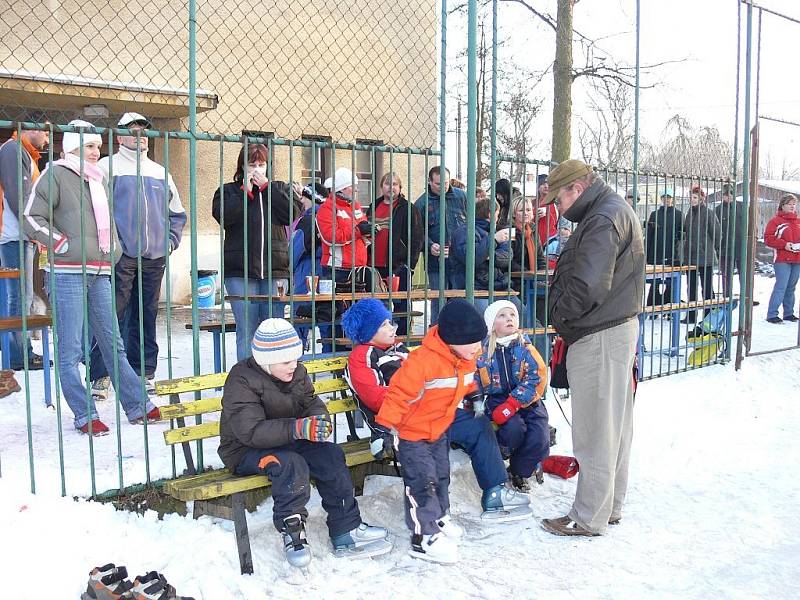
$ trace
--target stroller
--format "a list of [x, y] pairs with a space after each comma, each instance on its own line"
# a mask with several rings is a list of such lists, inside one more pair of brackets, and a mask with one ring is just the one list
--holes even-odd
[[[687, 343], [692, 350], [687, 359], [687, 365], [697, 367], [707, 365], [712, 361], [723, 356], [727, 348], [728, 317], [729, 311], [727, 305], [711, 309], [697, 327], [687, 333]], [[738, 307], [738, 301], [734, 300], [730, 309], [730, 313]]]

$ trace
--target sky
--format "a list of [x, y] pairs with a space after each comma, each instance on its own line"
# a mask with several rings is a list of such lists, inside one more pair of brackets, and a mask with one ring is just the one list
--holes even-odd
[[[642, 90], [640, 100], [640, 130], [643, 138], [657, 141], [670, 117], [679, 113], [697, 126], [716, 126], [725, 140], [733, 141], [736, 94], [737, 0], [641, 0], [641, 65], [676, 60], [642, 77], [642, 84], [657, 84], [654, 88]], [[762, 22], [760, 99], [759, 114], [800, 123], [800, 79], [794, 73], [793, 40], [800, 38], [800, 26], [764, 12]], [[598, 41], [598, 46], [620, 62], [635, 64], [636, 0], [581, 0], [574, 7], [574, 29]], [[531, 69], [544, 69], [553, 61], [555, 34], [522, 7], [501, 1], [499, 25], [501, 39], [512, 39], [500, 50], [499, 61], [509, 55], [517, 63]], [[762, 121], [762, 157], [769, 153], [773, 162], [800, 166], [795, 146], [800, 137], [800, 128]], [[549, 158], [550, 114], [552, 107], [552, 76], [548, 74], [534, 91], [544, 99], [542, 118], [536, 121], [534, 136], [539, 142], [537, 158]], [[592, 116], [585, 85], [579, 79], [573, 87], [573, 155], [579, 156], [576, 124], [580, 116]], [[795, 0], [761, 0], [760, 5], [800, 19], [800, 3]], [[743, 131], [745, 23], [747, 8], [742, 4], [742, 47], [740, 131]], [[753, 10], [753, 105], [756, 91], [755, 78], [758, 16]], [[528, 0], [536, 9], [554, 13], [556, 0]], [[453, 17], [451, 24], [465, 32], [464, 23]], [[453, 63], [458, 50], [454, 43], [450, 53]], [[454, 35], [449, 40], [465, 39], [465, 35]], [[580, 64], [581, 57], [575, 52], [575, 65]]]

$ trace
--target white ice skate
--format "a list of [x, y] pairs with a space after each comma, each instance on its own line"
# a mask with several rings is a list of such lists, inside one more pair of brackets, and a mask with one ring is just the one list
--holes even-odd
[[457, 562], [459, 558], [457, 545], [452, 539], [447, 537], [441, 532], [430, 535], [413, 535], [409, 554], [414, 558], [442, 564], [453, 564]]
[[464, 531], [462, 527], [453, 521], [450, 514], [446, 514], [437, 521], [440, 531], [446, 536], [454, 540], [458, 540], [464, 535]]
[[392, 543], [387, 539], [388, 531], [382, 527], [371, 526], [362, 522], [359, 526], [351, 531], [332, 538], [333, 552], [336, 557], [359, 558], [369, 558], [385, 554], [391, 551]]

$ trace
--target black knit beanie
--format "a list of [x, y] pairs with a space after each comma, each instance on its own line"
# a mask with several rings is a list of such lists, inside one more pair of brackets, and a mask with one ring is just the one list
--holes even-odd
[[446, 304], [439, 314], [438, 325], [439, 335], [444, 342], [451, 345], [463, 345], [483, 341], [489, 332], [482, 316], [472, 304], [462, 299], [453, 299]]

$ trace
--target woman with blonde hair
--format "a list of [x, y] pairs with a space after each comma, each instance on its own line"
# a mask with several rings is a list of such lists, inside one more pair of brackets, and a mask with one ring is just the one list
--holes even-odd
[[[401, 177], [393, 171], [383, 175], [380, 181], [381, 195], [375, 199], [373, 206], [366, 209], [367, 219], [371, 221], [375, 229], [374, 241], [370, 250], [370, 260], [383, 278], [394, 276], [399, 277], [399, 291], [405, 291], [410, 288], [415, 267], [421, 253], [425, 241], [423, 220], [417, 208], [407, 200], [403, 193]], [[398, 319], [398, 329], [397, 334], [401, 336], [407, 334], [409, 318], [407, 314]], [[408, 304], [406, 300], [393, 301], [395, 313], [408, 313]]]

